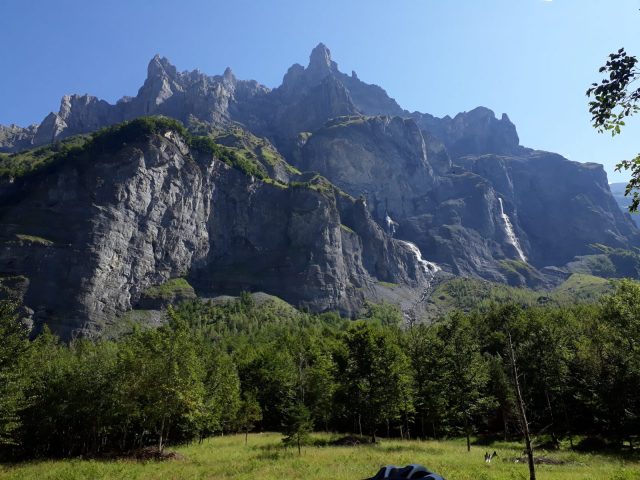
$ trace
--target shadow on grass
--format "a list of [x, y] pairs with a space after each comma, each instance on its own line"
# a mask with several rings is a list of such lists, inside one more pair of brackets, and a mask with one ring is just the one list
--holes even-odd
[[[373, 444], [373, 443], [370, 437], [352, 435], [338, 436], [337, 435], [326, 438], [311, 437], [302, 443], [303, 446], [310, 447], [355, 447], [363, 445], [379, 445], [380, 443]], [[288, 448], [283, 444], [274, 443], [255, 447], [261, 450], [268, 451]]]
[[265, 450], [257, 454], [256, 458], [260, 460], [275, 461], [282, 459], [287, 453], [288, 449], [284, 446], [278, 446], [277, 449], [275, 448], [269, 450], [267, 449], [260, 449]]
[[626, 444], [619, 440], [609, 440], [602, 437], [593, 436], [581, 439], [578, 443], [574, 445], [571, 451], [582, 453], [594, 454], [626, 461], [636, 462], [640, 462], [640, 449], [631, 445], [638, 445], [637, 437], [634, 442]]
[[[543, 458], [548, 454], [565, 454], [578, 453], [604, 456], [613, 459], [634, 462], [640, 462], [640, 447], [631, 448], [632, 444], [609, 439], [599, 436], [573, 437], [573, 444], [568, 438], [554, 439], [547, 435], [539, 436], [534, 444], [534, 455]], [[523, 442], [517, 437], [510, 438], [505, 442], [503, 436], [481, 436], [472, 442], [472, 445], [491, 449], [496, 448], [522, 449], [522, 455], [525, 455]], [[632, 445], [639, 445], [639, 440], [635, 439]]]
[[156, 447], [146, 447], [144, 448], [121, 452], [114, 451], [91, 454], [81, 454], [65, 456], [57, 455], [29, 457], [5, 458], [0, 457], [0, 465], [11, 467], [16, 467], [24, 465], [55, 461], [92, 461], [108, 463], [116, 461], [131, 461], [144, 463], [149, 462], [179, 461], [186, 460], [185, 456], [177, 452], [165, 448], [161, 453]]

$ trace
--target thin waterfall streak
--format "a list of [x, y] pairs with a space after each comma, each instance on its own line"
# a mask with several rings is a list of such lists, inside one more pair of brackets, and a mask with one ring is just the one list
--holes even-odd
[[522, 249], [519, 241], [514, 231], [513, 226], [508, 215], [504, 211], [502, 198], [498, 197], [499, 204], [500, 208], [500, 215], [502, 220], [504, 224], [505, 233], [507, 237], [508, 242], [514, 247], [519, 257], [523, 262], [527, 262], [527, 259]]

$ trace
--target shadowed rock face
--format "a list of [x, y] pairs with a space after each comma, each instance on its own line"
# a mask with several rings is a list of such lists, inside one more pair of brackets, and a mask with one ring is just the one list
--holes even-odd
[[591, 252], [589, 244], [600, 243], [614, 247], [627, 248], [638, 241], [638, 232], [629, 217], [620, 210], [611, 194], [604, 169], [600, 164], [572, 162], [556, 154], [530, 151], [524, 155], [508, 156], [485, 155], [480, 157], [470, 156], [461, 159], [468, 169], [492, 181], [502, 196], [518, 213], [518, 221], [528, 240], [530, 261], [537, 265], [562, 265], [577, 255], [583, 255]]
[[[549, 285], [559, 278], [545, 275], [547, 265], [561, 267], [578, 255], [589, 253], [593, 242], [626, 249], [639, 244], [638, 231], [628, 215], [622, 214], [611, 195], [602, 166], [572, 162], [560, 156], [521, 147], [516, 129], [505, 113], [499, 118], [484, 106], [444, 119], [402, 109], [382, 88], [341, 72], [322, 43], [312, 51], [307, 67], [295, 64], [285, 73], [281, 87], [271, 90], [254, 81], [237, 80], [229, 68], [222, 75], [208, 76], [198, 71], [181, 72], [159, 55], [150, 61], [146, 80], [135, 97], [124, 97], [114, 105], [87, 95], [64, 96], [59, 112], [49, 114], [39, 126], [0, 128], [0, 151], [9, 152], [44, 144], [144, 115], [163, 115], [179, 119], [192, 129], [226, 130], [240, 126], [244, 131], [261, 138], [278, 160], [265, 171], [281, 182], [310, 180], [312, 174], [297, 175], [280, 157], [304, 171], [317, 171], [357, 201], [329, 186], [295, 183], [285, 186], [254, 180], [214, 159], [195, 155], [176, 137], [156, 137], [124, 148], [116, 155], [98, 157], [82, 165], [64, 165], [0, 186], [2, 237], [0, 274], [27, 277], [18, 281], [37, 323], [49, 318], [61, 333], [94, 328], [137, 303], [143, 289], [177, 276], [187, 276], [200, 293], [262, 290], [317, 311], [336, 309], [351, 315], [365, 298], [377, 298], [376, 280], [422, 290], [427, 280], [410, 248], [392, 237], [416, 243], [425, 259], [437, 262], [445, 271], [516, 284]], [[231, 136], [218, 138], [240, 149]]]
[[2, 191], [0, 271], [4, 277], [26, 277], [24, 302], [32, 311], [36, 328], [45, 323], [66, 339], [79, 332], [90, 333], [137, 304], [144, 290], [174, 277], [188, 277], [199, 292], [237, 293], [242, 290], [263, 290], [315, 311], [336, 310], [348, 315], [355, 313], [378, 280], [420, 288], [428, 279], [407, 247], [386, 235], [370, 217], [364, 205], [331, 188], [287, 187], [261, 182], [208, 156], [191, 153], [180, 137], [170, 132], [164, 136], [157, 135], [120, 149], [116, 154], [57, 164], [47, 170], [18, 180]]

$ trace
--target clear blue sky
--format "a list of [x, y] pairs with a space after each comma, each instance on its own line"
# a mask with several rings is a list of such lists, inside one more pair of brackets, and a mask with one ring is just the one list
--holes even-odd
[[442, 116], [484, 105], [499, 113], [506, 112], [517, 126], [522, 145], [558, 152], [577, 161], [593, 161], [605, 164], [612, 182], [626, 179], [612, 170], [615, 163], [640, 153], [640, 117], [630, 121], [626, 131], [614, 140], [591, 129], [585, 92], [608, 53], [622, 46], [640, 56], [640, 0], [231, 0], [119, 0], [1, 0], [0, 13], [0, 123], [24, 125], [40, 121], [48, 112], [58, 110], [60, 97], [67, 93], [89, 93], [113, 102], [123, 95], [134, 95], [145, 78], [147, 63], [156, 52], [167, 57], [181, 70], [199, 69], [210, 74], [220, 74], [229, 65], [240, 79], [254, 79], [271, 87], [278, 86], [287, 68], [295, 62], [306, 64], [310, 50], [320, 41], [326, 43], [343, 72], [356, 71], [362, 80], [380, 85], [405, 108]]

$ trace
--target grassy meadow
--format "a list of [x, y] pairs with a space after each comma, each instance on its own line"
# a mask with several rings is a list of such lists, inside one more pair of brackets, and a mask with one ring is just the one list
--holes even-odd
[[[201, 444], [196, 443], [171, 449], [184, 457], [178, 460], [156, 461], [139, 461], [125, 460], [109, 461], [87, 460], [36, 461], [21, 464], [0, 466], [0, 479], [66, 479], [239, 479], [281, 480], [292, 479], [360, 480], [376, 473], [379, 467], [386, 464], [404, 465], [410, 463], [421, 463], [451, 480], [507, 480], [528, 479], [527, 464], [518, 464], [507, 459], [519, 456], [522, 447], [515, 443], [496, 443], [489, 446], [473, 446], [471, 452], [467, 452], [464, 440], [430, 441], [412, 441], [382, 440], [378, 445], [344, 446], [305, 446], [300, 457], [296, 449], [283, 447], [280, 433], [250, 434], [246, 447], [243, 435], [226, 436], [208, 439]], [[548, 454], [551, 458], [566, 461], [563, 465], [537, 465], [538, 479], [579, 480], [595, 479], [620, 480], [640, 479], [640, 458], [628, 459], [617, 456], [560, 451]], [[484, 451], [496, 449], [499, 455], [489, 466], [483, 462]], [[318, 444], [326, 443], [330, 437], [316, 434], [312, 439]]]

